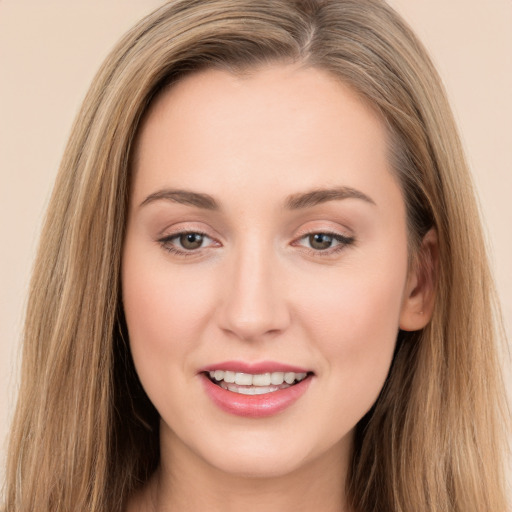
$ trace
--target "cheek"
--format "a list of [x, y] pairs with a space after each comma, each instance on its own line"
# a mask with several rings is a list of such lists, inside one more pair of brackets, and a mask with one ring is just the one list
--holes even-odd
[[311, 328], [317, 340], [325, 340], [326, 348], [334, 351], [344, 345], [344, 339], [353, 349], [358, 350], [386, 338], [392, 333], [395, 338], [398, 331], [400, 311], [403, 298], [402, 296], [405, 282], [405, 272], [393, 272], [384, 268], [380, 271], [350, 269], [336, 272], [322, 280], [308, 280], [302, 291], [303, 298], [300, 316], [309, 318]]
[[198, 311], [205, 311], [212, 300], [206, 295], [211, 288], [200, 276], [192, 282], [188, 273], [178, 266], [171, 268], [168, 261], [160, 256], [156, 258], [135, 244], [130, 246], [128, 240], [123, 262], [122, 271], [123, 303], [133, 357], [139, 374], [155, 372], [159, 367], [165, 372], [169, 364], [186, 364], [183, 356], [194, 348], [199, 342], [202, 328], [206, 315], [198, 315]]
[[[342, 422], [350, 418], [360, 419], [371, 407], [377, 398], [388, 374], [394, 351], [398, 332], [402, 296], [406, 273], [383, 265], [382, 270], [377, 269], [358, 272], [354, 267], [349, 273], [339, 272], [337, 276], [329, 281], [328, 292], [317, 283], [317, 287], [310, 289], [308, 305], [301, 312], [302, 318], [309, 318], [309, 338], [315, 340], [318, 349], [328, 363], [325, 370], [329, 376], [330, 390], [325, 396], [337, 396], [338, 407], [332, 410], [337, 421]], [[398, 269], [406, 267], [406, 257], [403, 266], [397, 265]]]

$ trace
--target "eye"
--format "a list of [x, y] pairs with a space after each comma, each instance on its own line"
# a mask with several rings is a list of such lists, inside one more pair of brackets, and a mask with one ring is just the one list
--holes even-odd
[[172, 253], [181, 254], [185, 255], [203, 248], [214, 243], [214, 242], [209, 236], [204, 233], [191, 231], [188, 231], [166, 236], [157, 241], [167, 250]]
[[345, 236], [337, 233], [323, 232], [314, 232], [301, 237], [296, 244], [316, 252], [320, 252], [329, 253], [336, 252], [353, 243], [355, 238]]
[[182, 247], [187, 250], [192, 250], [200, 248], [207, 237], [200, 233], [183, 233], [176, 237], [175, 237], [179, 242]]
[[307, 236], [307, 240], [311, 248], [318, 250], [324, 250], [329, 248], [334, 244], [335, 240], [333, 236], [325, 233], [316, 233]]

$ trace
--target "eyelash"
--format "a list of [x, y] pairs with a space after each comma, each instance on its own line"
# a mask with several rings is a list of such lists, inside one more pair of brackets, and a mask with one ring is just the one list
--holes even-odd
[[299, 245], [302, 249], [304, 251], [315, 257], [329, 257], [337, 254], [355, 242], [355, 237], [351, 236], [342, 235], [338, 233], [329, 231], [311, 231], [301, 235], [296, 242], [293, 242], [294, 246], [298, 242], [308, 238], [314, 235], [324, 235], [332, 238], [332, 240], [338, 242], [338, 244], [323, 250], [314, 249], [310, 247], [306, 247]]
[[[313, 231], [302, 234], [293, 244], [294, 246], [299, 241], [303, 240], [311, 236], [319, 234], [329, 236], [339, 244], [323, 250], [318, 250], [300, 245], [304, 251], [315, 257], [324, 257], [331, 256], [338, 253], [348, 246], [352, 245], [355, 241], [355, 237], [342, 235], [336, 232], [324, 231]], [[203, 232], [194, 230], [183, 230], [163, 237], [158, 240], [163, 249], [172, 254], [184, 257], [197, 256], [202, 247], [190, 250], [181, 250], [171, 245], [171, 241], [183, 235], [193, 234], [202, 236], [213, 240], [209, 235]]]
[[206, 233], [200, 231], [194, 230], [186, 230], [182, 231], [179, 231], [170, 235], [165, 236], [159, 239], [158, 241], [165, 250], [170, 253], [179, 256], [188, 257], [193, 256], [197, 256], [198, 252], [201, 248], [194, 250], [181, 250], [172, 245], [170, 245], [171, 241], [183, 235], [193, 234], [202, 236], [211, 239]]

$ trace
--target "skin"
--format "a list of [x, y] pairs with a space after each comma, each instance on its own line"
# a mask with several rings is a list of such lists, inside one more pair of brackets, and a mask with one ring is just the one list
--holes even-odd
[[[161, 466], [149, 484], [129, 503], [129, 510], [246, 511], [348, 510], [343, 490], [355, 425], [375, 402], [389, 371], [398, 329], [420, 329], [428, 322], [432, 297], [419, 270], [409, 265], [404, 197], [389, 165], [387, 135], [382, 119], [351, 90], [321, 70], [277, 63], [240, 77], [217, 69], [189, 76], [156, 99], [140, 128], [133, 164], [134, 175], [122, 265], [123, 299], [133, 357], [140, 380], [161, 416]], [[200, 367], [225, 360], [276, 361], [307, 368], [315, 374], [306, 393], [288, 409], [267, 418], [242, 418], [220, 410], [205, 393], [198, 374]], [[284, 206], [290, 195], [340, 186], [358, 191], [361, 197], [338, 198], [294, 210]], [[220, 207], [215, 211], [157, 196], [169, 188], [211, 195]], [[179, 237], [169, 238], [180, 231], [206, 233], [202, 245], [185, 256], [169, 252], [169, 248], [183, 250]], [[328, 232], [353, 240], [346, 244], [335, 241], [327, 251], [312, 245], [309, 234]]]

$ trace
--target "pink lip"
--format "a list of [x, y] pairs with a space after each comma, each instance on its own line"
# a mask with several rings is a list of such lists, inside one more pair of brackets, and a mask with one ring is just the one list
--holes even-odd
[[219, 408], [228, 413], [243, 417], [258, 418], [267, 417], [278, 413], [286, 409], [299, 399], [307, 390], [312, 380], [312, 375], [308, 375], [304, 380], [287, 388], [259, 395], [245, 395], [226, 390], [211, 381], [207, 376], [207, 372], [217, 369], [255, 374], [259, 374], [277, 371], [292, 371], [296, 373], [306, 373], [308, 370], [278, 363], [265, 362], [256, 364], [248, 364], [232, 361], [208, 366], [203, 369], [199, 375], [207, 395]]
[[254, 374], [260, 374], [276, 372], [308, 373], [310, 370], [273, 361], [265, 361], [257, 363], [250, 363], [239, 361], [224, 361], [203, 367], [199, 371], [200, 373], [218, 370], [230, 371]]

